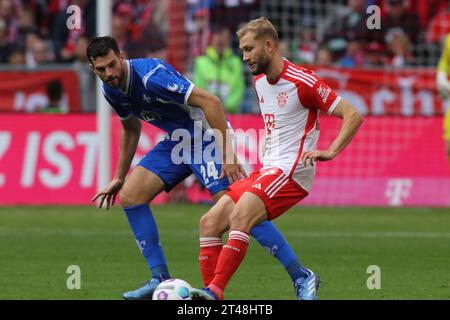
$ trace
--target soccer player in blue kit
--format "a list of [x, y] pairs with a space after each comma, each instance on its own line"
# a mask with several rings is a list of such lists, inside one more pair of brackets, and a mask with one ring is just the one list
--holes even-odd
[[[123, 299], [151, 299], [154, 290], [161, 281], [171, 278], [160, 242], [158, 230], [149, 203], [162, 191], [168, 191], [193, 173], [197, 176], [203, 185], [207, 188], [216, 203], [227, 191], [228, 186], [246, 175], [242, 167], [235, 156], [227, 129], [227, 122], [219, 99], [196, 86], [164, 61], [152, 58], [126, 60], [119, 50], [116, 42], [111, 36], [93, 38], [86, 51], [92, 70], [103, 82], [103, 94], [121, 120], [122, 126], [120, 140], [119, 158], [114, 177], [107, 186], [93, 197], [93, 201], [99, 199], [99, 208], [105, 203], [107, 210], [112, 206], [119, 191], [121, 204], [140, 249], [151, 271], [151, 279], [138, 289], [124, 293]], [[256, 226], [250, 232], [259, 244], [268, 249], [283, 265], [288, 272], [293, 282], [307, 272], [299, 262], [291, 248], [282, 235], [271, 222], [267, 221]], [[126, 177], [135, 154], [141, 131], [141, 120], [153, 125], [167, 132], [168, 136], [145, 155], [126, 179]], [[179, 159], [180, 143], [191, 148], [190, 152], [182, 154], [182, 161], [173, 161], [174, 157]], [[177, 130], [189, 133], [191, 141], [180, 141]], [[203, 246], [217, 248], [217, 239], [212, 240], [204, 239]], [[211, 147], [219, 153], [218, 157], [211, 151], [212, 159], [204, 156]], [[213, 274], [213, 270], [202, 270], [202, 274]]]

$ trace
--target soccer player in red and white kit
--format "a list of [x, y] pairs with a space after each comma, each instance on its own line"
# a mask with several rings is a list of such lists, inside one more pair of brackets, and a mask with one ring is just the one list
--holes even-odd
[[[203, 290], [193, 289], [191, 293], [192, 299], [204, 300], [223, 299], [223, 292], [230, 279], [244, 259], [249, 243], [249, 231], [255, 224], [278, 217], [307, 196], [311, 188], [315, 173], [315, 161], [325, 161], [332, 160], [349, 144], [363, 121], [361, 116], [353, 106], [339, 96], [311, 71], [293, 64], [281, 56], [278, 46], [278, 36], [275, 27], [265, 18], [260, 18], [251, 21], [237, 32], [244, 61], [250, 66], [250, 70], [254, 76], [254, 85], [259, 101], [261, 112], [265, 123], [266, 139], [266, 146], [263, 159], [263, 168], [240, 180], [231, 185], [228, 192], [200, 220], [200, 266], [204, 282], [207, 286]], [[316, 149], [319, 133], [319, 111], [325, 112], [342, 119], [340, 131], [327, 150]], [[320, 282], [318, 276], [307, 268], [305, 276], [297, 280], [295, 284], [300, 299], [312, 300], [317, 298], [316, 293]], [[221, 237], [229, 229], [228, 243], [222, 246]]]

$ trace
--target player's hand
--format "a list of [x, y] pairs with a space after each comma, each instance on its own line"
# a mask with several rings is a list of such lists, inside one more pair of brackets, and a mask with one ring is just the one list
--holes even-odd
[[313, 150], [303, 153], [301, 159], [305, 167], [309, 165], [314, 166], [314, 162], [317, 160], [322, 161], [326, 161], [331, 160], [337, 155], [332, 152], [327, 150]]
[[122, 187], [124, 182], [123, 180], [116, 178], [114, 178], [104, 189], [96, 194], [90, 201], [94, 202], [98, 199], [100, 199], [100, 201], [98, 205], [98, 208], [102, 208], [105, 201], [106, 199], [106, 209], [109, 210], [109, 208], [113, 206], [118, 192]]
[[240, 179], [244, 177], [247, 177], [247, 175], [241, 164], [238, 162], [237, 158], [235, 155], [229, 158], [233, 159], [232, 163], [228, 163], [226, 160], [222, 165], [221, 173], [219, 178], [221, 178], [225, 176], [225, 174], [228, 178], [230, 184], [231, 184]]

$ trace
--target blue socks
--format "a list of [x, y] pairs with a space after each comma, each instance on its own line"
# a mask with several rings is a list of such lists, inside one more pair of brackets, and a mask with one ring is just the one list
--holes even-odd
[[260, 245], [266, 249], [281, 262], [289, 274], [293, 282], [300, 277], [307, 277], [309, 274], [303, 266], [301, 265], [292, 249], [283, 236], [271, 221], [265, 221], [255, 226], [250, 230], [251, 234]]
[[148, 204], [143, 204], [124, 208], [123, 209], [125, 212], [132, 230], [136, 239], [136, 241], [152, 272], [152, 277], [163, 280], [171, 278], [170, 276], [160, 242], [158, 230], [150, 208]]

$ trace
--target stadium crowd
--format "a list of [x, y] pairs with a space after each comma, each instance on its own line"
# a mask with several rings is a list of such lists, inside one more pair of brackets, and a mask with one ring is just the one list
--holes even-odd
[[[450, 0], [302, 0], [187, 0], [185, 28], [187, 33], [187, 47], [186, 68], [199, 85], [210, 90], [221, 98], [228, 99], [224, 105], [230, 113], [246, 112], [245, 101], [254, 94], [244, 89], [251, 82], [248, 72], [240, 61], [235, 32], [242, 23], [259, 16], [268, 16], [279, 29], [281, 49], [285, 57], [296, 63], [322, 66], [396, 68], [436, 65], [440, 54], [442, 40], [450, 31]], [[87, 65], [86, 50], [89, 39], [95, 35], [95, 0], [0, 0], [0, 65], [16, 65], [28, 68], [57, 63]], [[128, 58], [147, 57], [167, 58], [168, 14], [169, 0], [113, 0], [112, 35]], [[69, 5], [77, 5], [81, 10], [81, 26], [72, 30], [66, 27], [67, 20], [72, 13], [66, 10]], [[366, 23], [370, 14], [365, 11], [371, 5], [379, 5], [381, 28], [369, 29]], [[207, 72], [215, 68], [218, 72]]]

